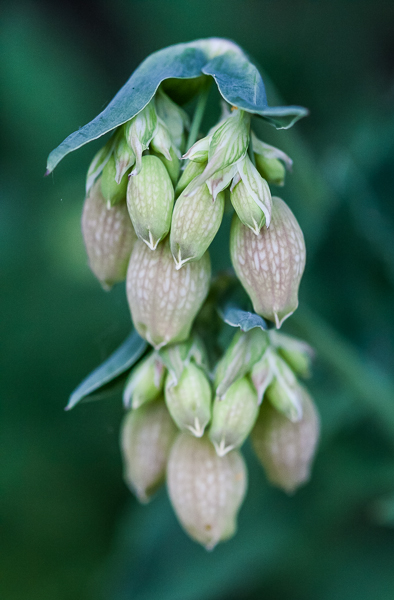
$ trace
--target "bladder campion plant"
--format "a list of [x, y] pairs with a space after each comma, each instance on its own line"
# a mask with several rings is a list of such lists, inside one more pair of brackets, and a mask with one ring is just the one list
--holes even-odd
[[[247, 470], [240, 448], [248, 437], [271, 483], [291, 493], [308, 480], [319, 432], [319, 420], [312, 398], [298, 379], [308, 375], [313, 351], [305, 342], [278, 332], [283, 322], [296, 310], [306, 254], [303, 233], [289, 206], [280, 198], [271, 196], [270, 185], [284, 185], [285, 173], [293, 165], [286, 153], [261, 141], [253, 130], [253, 118], [261, 119], [278, 128], [288, 128], [308, 112], [298, 106], [268, 106], [262, 77], [238, 45], [216, 38], [172, 46], [148, 56], [102, 113], [68, 138], [48, 156], [48, 174], [66, 154], [108, 133], [110, 137], [92, 160], [87, 175], [82, 230], [91, 270], [106, 290], [124, 279], [134, 330], [116, 352], [81, 383], [70, 398], [68, 409], [123, 373], [128, 373], [123, 394], [126, 413], [120, 434], [126, 484], [145, 503], [166, 480], [170, 499], [180, 523], [191, 537], [209, 549], [233, 535], [247, 486]], [[229, 244], [234, 274], [225, 272], [212, 279], [209, 249], [228, 210], [233, 212]], [[222, 99], [222, 117], [205, 136], [199, 134], [211, 84], [216, 84]], [[221, 329], [230, 326], [237, 328], [227, 347], [220, 349]], [[196, 103], [192, 120], [181, 106], [191, 101]]]

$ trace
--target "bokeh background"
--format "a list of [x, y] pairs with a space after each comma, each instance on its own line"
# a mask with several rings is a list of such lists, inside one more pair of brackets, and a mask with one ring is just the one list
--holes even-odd
[[[227, 600], [268, 598], [282, 600], [392, 600], [394, 596], [394, 291], [394, 4], [388, 0], [242, 0], [152, 0], [16, 1], [1, 4], [0, 33], [1, 112], [0, 245], [1, 303], [1, 477], [0, 596], [6, 600]], [[314, 375], [309, 384], [322, 416], [322, 439], [311, 482], [291, 499], [268, 485], [263, 473], [246, 446], [250, 475], [249, 493], [240, 514], [238, 536], [209, 553], [190, 541], [177, 524], [163, 489], [150, 505], [141, 508], [123, 484], [117, 434], [122, 416], [120, 393], [104, 396], [99, 402], [82, 404], [68, 414], [62, 411], [73, 388], [125, 338], [131, 326], [122, 284], [105, 294], [89, 271], [80, 232], [80, 217], [86, 169], [98, 145], [92, 144], [67, 157], [49, 178], [43, 179], [47, 154], [72, 132], [99, 113], [142, 60], [153, 51], [170, 44], [210, 36], [232, 37], [256, 59], [266, 74], [269, 100], [307, 106], [312, 113], [290, 130], [277, 132], [265, 124], [258, 125], [260, 136], [288, 151], [295, 163], [282, 194], [296, 214], [306, 236], [308, 263], [301, 289], [301, 307], [283, 329], [301, 335], [318, 349]], [[226, 253], [218, 240], [216, 251]]]

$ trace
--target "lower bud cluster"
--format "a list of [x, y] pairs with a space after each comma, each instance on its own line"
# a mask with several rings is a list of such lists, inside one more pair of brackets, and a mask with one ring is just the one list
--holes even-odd
[[[236, 530], [237, 515], [247, 491], [247, 468], [240, 449], [250, 434], [253, 448], [271, 483], [290, 493], [308, 480], [319, 434], [319, 420], [315, 406], [306, 389], [298, 382], [297, 373], [305, 374], [305, 365], [310, 363], [312, 351], [305, 343], [290, 337], [254, 329], [248, 332], [238, 332], [213, 373], [207, 369], [202, 341], [192, 337], [186, 342], [149, 352], [131, 372], [124, 389], [124, 405], [130, 409], [124, 419], [121, 438], [125, 482], [140, 500], [146, 502], [166, 479], [169, 497], [180, 523], [191, 537], [209, 549], [232, 536]], [[303, 365], [298, 373], [293, 364]]]
[[[240, 448], [250, 434], [254, 450], [271, 482], [290, 493], [307, 480], [318, 437], [319, 423], [314, 403], [296, 377], [307, 375], [312, 350], [304, 343], [272, 331], [268, 333], [258, 328], [237, 332], [213, 370], [209, 369], [206, 349], [193, 332], [193, 324], [209, 292], [211, 281], [211, 261], [208, 249], [221, 225], [226, 202], [235, 209], [230, 236], [231, 258], [236, 275], [249, 296], [256, 313], [270, 321], [278, 329], [298, 306], [298, 290], [305, 264], [305, 243], [299, 224], [285, 201], [271, 196], [269, 184], [282, 185], [291, 161], [283, 152], [260, 141], [250, 129], [250, 115], [237, 108], [226, 110], [218, 124], [183, 155], [189, 122], [186, 113], [160, 89], [151, 101], [132, 119], [118, 128], [92, 161], [87, 178], [87, 192], [82, 219], [82, 229], [91, 269], [106, 290], [126, 278], [127, 298], [135, 330], [153, 347], [131, 372], [124, 388], [124, 405], [129, 410], [123, 424], [121, 438], [125, 482], [143, 503], [167, 480], [169, 496], [181, 524], [192, 538], [209, 548], [235, 534], [237, 514], [247, 491], [247, 472]], [[181, 175], [180, 157], [188, 160]]]

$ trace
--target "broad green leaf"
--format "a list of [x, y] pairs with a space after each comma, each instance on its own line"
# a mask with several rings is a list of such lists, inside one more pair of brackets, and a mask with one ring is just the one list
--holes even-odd
[[267, 330], [269, 326], [264, 319], [255, 313], [243, 310], [227, 304], [223, 309], [219, 309], [219, 314], [223, 321], [233, 327], [240, 327], [241, 330], [246, 332], [254, 328], [259, 327], [263, 330]]
[[277, 128], [288, 128], [296, 121], [307, 114], [307, 110], [298, 106], [280, 107], [268, 107], [263, 80], [257, 69], [248, 59], [239, 46], [223, 39], [212, 38], [168, 47], [152, 54], [145, 59], [108, 105], [95, 119], [66, 138], [48, 157], [47, 174], [53, 171], [56, 166], [68, 153], [105, 134], [128, 121], [138, 113], [148, 104], [163, 81], [170, 79], [194, 79], [204, 74], [214, 78], [224, 99], [231, 104], [262, 117]]
[[117, 350], [105, 361], [83, 380], [70, 396], [66, 411], [71, 409], [87, 396], [111, 381], [123, 373], [140, 359], [148, 344], [140, 337], [136, 331], [133, 331]]

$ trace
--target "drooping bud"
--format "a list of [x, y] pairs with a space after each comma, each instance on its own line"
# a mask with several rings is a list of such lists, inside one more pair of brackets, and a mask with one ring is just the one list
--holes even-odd
[[209, 372], [207, 355], [205, 347], [198, 336], [194, 335], [184, 342], [175, 344], [168, 345], [158, 351], [159, 357], [168, 371], [168, 375], [166, 385], [173, 386], [177, 385], [185, 368], [193, 358], [196, 365], [202, 369], [206, 374]]
[[102, 194], [107, 204], [107, 207], [111, 207], [118, 203], [126, 200], [126, 196], [128, 183], [128, 178], [126, 172], [123, 176], [119, 184], [116, 182], [116, 165], [115, 156], [113, 153], [105, 166], [102, 173], [101, 182], [101, 188]]
[[275, 351], [268, 352], [268, 358], [273, 376], [272, 381], [266, 391], [265, 396], [277, 410], [285, 415], [291, 422], [296, 422], [302, 419], [302, 405], [303, 389], [290, 367], [287, 364]]
[[126, 382], [123, 394], [123, 401], [125, 408], [130, 408], [137, 409], [142, 405], [153, 400], [159, 396], [163, 389], [164, 383], [165, 369], [163, 364], [156, 352], [152, 352], [137, 364], [132, 370]]
[[175, 195], [178, 196], [183, 192], [192, 180], [203, 172], [206, 166], [206, 162], [197, 162], [189, 161], [186, 166], [176, 186], [175, 191]]
[[266, 390], [271, 383], [273, 379], [274, 375], [272, 368], [270, 359], [270, 355], [273, 351], [269, 346], [263, 354], [259, 361], [256, 362], [253, 367], [250, 374], [252, 382], [257, 392], [258, 400], [258, 404], [261, 404]]
[[122, 135], [119, 140], [116, 144], [114, 149], [115, 167], [116, 168], [115, 179], [116, 183], [120, 184], [124, 176], [127, 172], [135, 163], [135, 156], [133, 151], [128, 144], [124, 135]]
[[285, 168], [291, 172], [293, 161], [282, 151], [259, 140], [252, 131], [251, 137], [253, 150], [255, 154], [256, 167], [263, 178], [272, 184], [283, 186], [285, 177]]
[[127, 276], [127, 295], [133, 321], [138, 333], [154, 346], [158, 348], [170, 343], [181, 342], [188, 338], [193, 321], [208, 293], [211, 270], [209, 254], [207, 253], [198, 261], [189, 263], [179, 270], [176, 269], [171, 253], [168, 238], [157, 247], [154, 252], [149, 249], [146, 244], [138, 240], [131, 255]]
[[224, 355], [219, 362], [216, 369], [215, 378], [216, 395], [220, 398], [224, 397], [230, 387], [236, 380], [241, 378], [249, 372], [253, 366], [261, 357], [267, 347], [268, 341], [267, 333], [258, 328], [253, 328], [247, 332], [237, 331]]
[[170, 499], [176, 514], [182, 526], [193, 539], [203, 545], [208, 549], [213, 549], [218, 542], [228, 539], [235, 534], [237, 514], [245, 496], [247, 485], [247, 475], [246, 466], [241, 454], [237, 451], [233, 451], [221, 458], [217, 455], [213, 446], [206, 436], [198, 439], [186, 433], [182, 433], [176, 440], [171, 450], [167, 468], [167, 482]]
[[168, 456], [177, 431], [162, 398], [151, 402], [135, 410], [129, 411], [124, 420], [121, 433], [121, 448], [124, 466], [124, 478], [127, 485], [141, 502], [147, 502], [159, 487], [164, 483]]
[[226, 393], [223, 399], [216, 398], [213, 406], [212, 421], [209, 433], [209, 436], [215, 447], [217, 454], [222, 457], [230, 451], [241, 446], [251, 431], [257, 418], [259, 407], [257, 393], [247, 377], [243, 377], [232, 384]]
[[172, 145], [169, 151], [171, 158], [169, 161], [164, 155], [154, 152], [151, 148], [150, 153], [152, 154], [160, 159], [165, 167], [170, 177], [173, 186], [175, 186], [178, 180], [180, 171], [180, 161], [177, 155], [174, 150]]
[[172, 144], [171, 138], [168, 130], [166, 126], [161, 119], [157, 119], [157, 123], [156, 130], [151, 142], [151, 146], [154, 151], [163, 155], [168, 161], [172, 160], [171, 156], [170, 151]]
[[203, 256], [213, 240], [222, 222], [225, 198], [223, 193], [219, 194], [214, 203], [208, 187], [204, 184], [198, 188], [196, 194], [191, 197], [187, 195], [188, 187], [176, 201], [172, 217], [170, 239], [171, 251], [178, 270], [187, 262], [198, 260]]
[[133, 225], [138, 237], [146, 243], [152, 251], [157, 245], [167, 234], [170, 228], [172, 211], [174, 202], [174, 189], [167, 171], [160, 159], [155, 156], [147, 155], [142, 158], [140, 172], [129, 180], [127, 191], [127, 204]]
[[271, 195], [268, 184], [260, 175], [247, 155], [243, 160], [239, 162], [237, 166], [239, 174], [250, 198], [249, 201], [253, 200], [263, 213], [265, 217], [265, 224], [267, 228], [269, 227], [271, 222], [272, 202]]
[[298, 290], [305, 264], [305, 244], [301, 229], [293, 214], [286, 204], [280, 198], [273, 198], [272, 219], [270, 227], [262, 229], [257, 236], [248, 228], [241, 223], [238, 217], [234, 216], [230, 236], [230, 247], [232, 262], [237, 275], [252, 301], [255, 312], [268, 319], [275, 322], [277, 328], [295, 311], [298, 305]]
[[206, 183], [214, 201], [215, 201], [218, 194], [223, 191], [229, 186], [237, 172], [237, 166], [238, 165], [234, 164], [216, 172], [212, 177], [208, 179]]
[[130, 176], [136, 176], [141, 170], [141, 160], [143, 151], [147, 150], [152, 139], [156, 131], [157, 123], [157, 116], [153, 100], [151, 100], [142, 110], [125, 125], [125, 136], [129, 146], [133, 150], [136, 160], [135, 166]]
[[163, 121], [167, 127], [173, 142], [177, 150], [181, 150], [182, 146], [184, 130], [189, 128], [189, 118], [186, 112], [183, 110], [174, 102], [159, 88], [155, 97], [157, 114]]
[[173, 386], [171, 376], [167, 376], [165, 391], [165, 400], [169, 411], [174, 421], [181, 430], [187, 430], [197, 437], [201, 437], [211, 417], [211, 400], [212, 394], [210, 384], [203, 370], [198, 367], [191, 361], [184, 369], [178, 383]]
[[261, 209], [250, 195], [242, 179], [232, 190], [230, 193], [231, 202], [241, 222], [248, 227], [257, 235], [258, 235], [265, 222], [265, 215]]
[[276, 349], [278, 353], [287, 363], [296, 374], [302, 377], [309, 377], [311, 373], [311, 364], [314, 357], [314, 351], [312, 347], [304, 341], [291, 336], [285, 335], [273, 330], [269, 332], [270, 342]]
[[106, 164], [110, 158], [113, 152], [116, 142], [117, 138], [117, 134], [115, 132], [103, 147], [97, 152], [92, 161], [89, 167], [86, 180], [86, 195], [88, 196], [90, 190], [95, 182], [102, 172]]
[[207, 136], [194, 143], [194, 145], [184, 154], [182, 158], [195, 162], [200, 163], [207, 163], [208, 159], [209, 146], [210, 142], [210, 138], [211, 137]]
[[303, 418], [294, 424], [282, 414], [278, 412], [267, 402], [263, 402], [258, 419], [251, 434], [251, 439], [255, 453], [262, 464], [271, 483], [290, 493], [294, 492], [299, 486], [307, 482], [309, 478], [311, 466], [319, 436], [319, 419], [317, 411], [307, 391], [303, 388]]
[[130, 220], [125, 201], [108, 209], [101, 191], [101, 183], [99, 179], [90, 191], [89, 195], [85, 200], [82, 217], [82, 231], [90, 267], [105, 289], [109, 289], [116, 283], [125, 279], [130, 256], [137, 238]]

